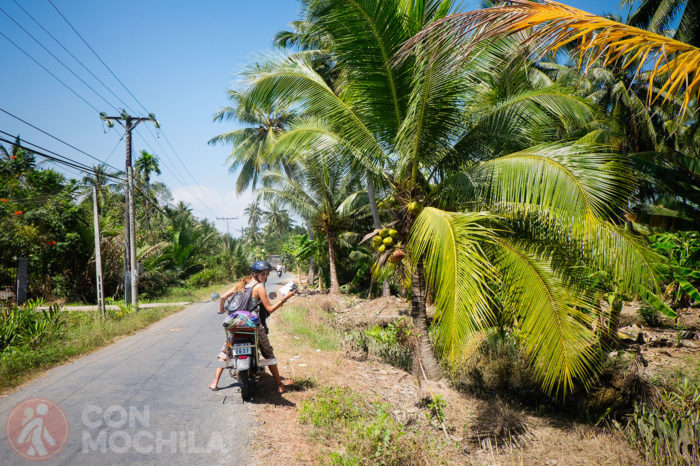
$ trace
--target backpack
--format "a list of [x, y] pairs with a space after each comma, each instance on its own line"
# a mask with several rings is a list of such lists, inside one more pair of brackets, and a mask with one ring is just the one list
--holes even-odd
[[224, 304], [224, 308], [228, 315], [230, 315], [238, 311], [246, 311], [251, 298], [254, 287], [248, 287], [241, 291], [236, 292], [227, 298]]

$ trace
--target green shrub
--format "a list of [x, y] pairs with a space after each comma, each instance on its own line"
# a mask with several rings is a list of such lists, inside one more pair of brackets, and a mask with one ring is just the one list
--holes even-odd
[[638, 312], [640, 317], [646, 326], [651, 327], [657, 327], [661, 322], [660, 318], [660, 314], [658, 310], [650, 304], [643, 302], [640, 306]]
[[650, 406], [645, 403], [635, 405], [634, 413], [629, 418], [627, 424], [624, 428], [617, 424], [631, 443], [637, 446], [644, 454], [647, 460], [662, 464], [674, 465], [679, 464], [695, 465], [700, 464], [700, 389], [690, 386], [686, 381], [677, 392], [664, 391], [661, 396], [656, 406]]
[[52, 305], [48, 310], [36, 311], [41, 301], [30, 301], [20, 306], [0, 307], [0, 352], [12, 347], [34, 347], [51, 341], [61, 336], [64, 330], [64, 314], [58, 305]]
[[410, 338], [412, 333], [412, 325], [409, 319], [402, 317], [384, 327], [376, 326], [363, 332], [358, 332], [352, 333], [346, 336], [345, 343], [353, 349], [358, 350], [379, 358], [383, 361], [396, 367], [406, 370], [410, 370], [412, 363], [412, 347], [410, 342]]
[[202, 287], [207, 286], [218, 279], [218, 275], [216, 269], [205, 269], [191, 276], [187, 281], [188, 284], [195, 287]]
[[425, 456], [426, 448], [425, 434], [407, 430], [392, 417], [390, 404], [383, 403], [373, 403], [366, 400], [359, 394], [347, 388], [332, 387], [323, 390], [311, 400], [304, 403], [300, 409], [300, 422], [313, 426], [313, 435], [336, 442], [339, 448], [330, 455], [330, 463], [338, 465], [413, 464]]

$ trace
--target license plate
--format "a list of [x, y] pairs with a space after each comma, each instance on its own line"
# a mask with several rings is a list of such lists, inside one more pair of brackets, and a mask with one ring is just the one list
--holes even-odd
[[234, 344], [233, 349], [236, 355], [250, 355], [251, 353], [251, 349], [248, 344]]

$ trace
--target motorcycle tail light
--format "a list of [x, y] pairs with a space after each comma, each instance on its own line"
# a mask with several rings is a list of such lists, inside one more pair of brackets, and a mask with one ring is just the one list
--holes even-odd
[[240, 356], [237, 358], [242, 359], [247, 359], [248, 356], [242, 355], [244, 356]]

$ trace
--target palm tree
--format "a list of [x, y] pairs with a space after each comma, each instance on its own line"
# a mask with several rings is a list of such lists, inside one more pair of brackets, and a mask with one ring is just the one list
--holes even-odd
[[256, 243], [259, 238], [259, 228], [263, 221], [264, 211], [261, 205], [259, 195], [255, 200], [248, 205], [244, 210], [244, 212], [248, 217], [248, 223], [250, 230], [250, 234], [248, 235], [251, 240], [251, 242]]
[[337, 274], [336, 253], [339, 234], [353, 221], [361, 221], [362, 215], [357, 199], [361, 190], [361, 178], [357, 173], [348, 171], [342, 164], [316, 160], [312, 160], [308, 156], [299, 160], [299, 175], [293, 180], [277, 172], [268, 173], [265, 177], [270, 186], [259, 190], [267, 196], [287, 205], [303, 218], [309, 219], [315, 230], [327, 239], [328, 245], [330, 285], [330, 293], [340, 293], [340, 286]]
[[268, 205], [268, 209], [264, 212], [263, 217], [266, 223], [266, 231], [267, 235], [278, 238], [291, 230], [292, 226], [292, 222], [287, 210], [283, 208], [277, 200], [272, 200]]
[[[641, 28], [657, 34], [667, 35], [669, 30], [672, 38], [700, 48], [700, 5], [697, 1], [689, 0], [642, 0], [627, 21], [630, 25]], [[620, 4], [631, 7], [636, 3], [632, 0], [623, 0]], [[677, 25], [676, 30], [670, 29]]]
[[[660, 91], [655, 95], [650, 91], [647, 96], [649, 103], [661, 97], [664, 103], [677, 95], [682, 95], [681, 112], [685, 112], [691, 100], [696, 100], [700, 94], [700, 50], [697, 46], [605, 18], [556, 2], [535, 3], [527, 0], [510, 0], [506, 5], [452, 15], [431, 24], [409, 41], [403, 51], [403, 56], [418, 48], [430, 47], [433, 53], [450, 56], [462, 62], [469, 60], [472, 53], [479, 49], [479, 44], [506, 36], [517, 35], [525, 46], [534, 45], [533, 54], [541, 56], [548, 52], [555, 52], [570, 43], [576, 43], [580, 55], [579, 66], [587, 65], [602, 57], [604, 65], [621, 61], [623, 67], [634, 65], [635, 73], [648, 82], [654, 82], [657, 78], [661, 80]], [[666, 11], [672, 17], [685, 2], [670, 0], [643, 1], [638, 12], [639, 24], [645, 24], [644, 18], [649, 16], [648, 6], [657, 11], [653, 17], [666, 17], [657, 24], [661, 27], [668, 18]], [[691, 29], [698, 30], [697, 2], [689, 1], [687, 9], [682, 18], [688, 21], [678, 31], [681, 36], [693, 41], [697, 40], [696, 32], [685, 34]], [[472, 40], [466, 40], [475, 31]]]
[[[419, 335], [418, 359], [428, 379], [442, 376], [429, 339], [425, 302], [428, 285], [433, 289], [436, 307], [436, 344], [444, 358], [457, 361], [467, 339], [496, 321], [498, 312], [518, 329], [519, 343], [532, 361], [546, 391], [570, 392], [576, 380], [586, 383], [594, 369], [595, 335], [590, 325], [592, 316], [582, 310], [597, 308], [585, 292], [575, 286], [569, 266], [583, 256], [588, 265], [610, 271], [626, 291], [656, 286], [651, 253], [609, 221], [611, 210], [625, 205], [631, 177], [615, 154], [581, 143], [553, 144], [594, 120], [595, 108], [566, 89], [535, 82], [523, 72], [531, 65], [510, 40], [479, 47], [479, 58], [455, 67], [446, 54], [429, 56], [427, 46], [397, 62], [395, 55], [405, 41], [450, 12], [451, 1], [362, 1], [320, 0], [306, 3], [309, 21], [332, 37], [336, 56], [345, 76], [342, 86], [332, 89], [303, 56], [294, 55], [249, 72], [246, 99], [266, 101], [272, 96], [298, 104], [309, 117], [295, 120], [268, 150], [272, 153], [290, 153], [296, 148], [354, 161], [391, 187], [397, 231], [410, 243], [405, 266], [411, 271], [412, 318]], [[564, 261], [533, 245], [534, 241], [563, 244], [561, 251], [576, 249], [580, 255]]]
[[157, 156], [149, 153], [145, 150], [141, 150], [140, 154], [135, 163], [136, 174], [143, 179], [143, 184], [148, 192], [150, 186], [150, 177], [152, 173], [161, 174], [159, 166], [159, 160]]
[[112, 181], [113, 177], [119, 174], [110, 172], [105, 164], [99, 164], [92, 167], [92, 173], [82, 178], [82, 183], [87, 189], [89, 195], [91, 195], [93, 185], [97, 191], [97, 196], [98, 210], [101, 209], [104, 199], [106, 188], [108, 190], [116, 184]]
[[[150, 177], [152, 173], [161, 174], [158, 157], [153, 154], [148, 153], [146, 150], [141, 150], [140, 154], [135, 163], [135, 167], [138, 180], [143, 180], [143, 187], [145, 190], [145, 195], [151, 197], [151, 188]], [[145, 207], [146, 221], [147, 227], [149, 230], [151, 226], [150, 213], [150, 206], [146, 205]]]
[[240, 194], [249, 187], [256, 188], [261, 174], [275, 163], [280, 164], [290, 176], [292, 169], [282, 156], [276, 161], [272, 162], [261, 158], [266, 149], [285, 129], [290, 119], [294, 117], [295, 112], [282, 103], [259, 103], [248, 101], [245, 96], [235, 90], [228, 90], [229, 99], [233, 105], [219, 110], [214, 117], [214, 121], [225, 121], [234, 120], [246, 126], [221, 134], [209, 140], [209, 145], [224, 144], [230, 144], [234, 147], [227, 159], [230, 173], [238, 172], [236, 184], [236, 192]]

